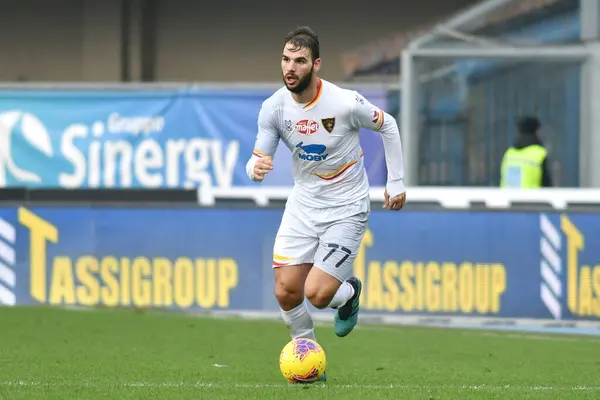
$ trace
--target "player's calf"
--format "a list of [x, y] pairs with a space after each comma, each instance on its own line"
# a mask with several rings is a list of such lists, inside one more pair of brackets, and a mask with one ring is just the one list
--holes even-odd
[[288, 327], [290, 335], [292, 339], [301, 338], [308, 338], [316, 341], [316, 337], [314, 331], [314, 323], [308, 309], [307, 303], [303, 300], [299, 305], [287, 311], [281, 309], [281, 316], [286, 326]]
[[314, 331], [314, 324], [309, 312], [306, 302], [304, 300], [304, 283], [307, 275], [312, 265], [306, 264], [302, 265], [287, 266], [274, 269], [275, 277], [275, 294], [280, 306], [282, 318], [289, 330], [291, 338], [308, 338], [316, 341]]
[[334, 295], [331, 291], [325, 288], [310, 288], [306, 290], [305, 295], [309, 302], [315, 307], [319, 309], [324, 309], [328, 307], [331, 302], [331, 300]]
[[304, 289], [306, 297], [315, 308], [324, 309], [331, 306], [332, 298], [333, 300], [340, 286], [341, 282], [337, 279], [321, 269], [319, 267], [315, 266], [308, 275]]

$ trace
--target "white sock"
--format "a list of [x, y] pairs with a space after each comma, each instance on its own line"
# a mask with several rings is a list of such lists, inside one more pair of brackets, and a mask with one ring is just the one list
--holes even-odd
[[354, 287], [348, 282], [346, 281], [341, 284], [330, 303], [328, 307], [332, 308], [336, 308], [342, 306], [353, 296], [354, 296], [355, 292]]
[[290, 330], [290, 334], [293, 339], [298, 338], [308, 338], [316, 341], [314, 330], [314, 324], [309, 312], [309, 311], [305, 300], [300, 305], [289, 311], [281, 310], [281, 314], [284, 321]]

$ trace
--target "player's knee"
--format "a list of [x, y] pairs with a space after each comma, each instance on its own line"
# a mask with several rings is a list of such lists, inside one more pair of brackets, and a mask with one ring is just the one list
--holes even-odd
[[304, 295], [302, 286], [295, 283], [290, 282], [286, 280], [277, 280], [275, 284], [275, 289], [274, 293], [282, 309], [288, 311], [294, 308], [298, 305], [302, 303]]

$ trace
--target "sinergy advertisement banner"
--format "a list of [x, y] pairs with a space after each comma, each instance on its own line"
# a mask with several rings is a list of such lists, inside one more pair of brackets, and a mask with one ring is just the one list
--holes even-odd
[[[177, 90], [131, 91], [127, 90], [7, 91], [0, 93], [0, 187], [89, 188], [194, 188], [200, 185], [222, 188], [257, 185], [246, 177], [245, 164], [252, 153], [257, 133], [257, 119], [262, 102], [274, 92], [265, 90], [204, 90], [184, 88]], [[386, 172], [382, 142], [379, 133], [361, 130], [361, 145], [365, 153], [365, 166], [371, 183], [376, 186], [385, 184]], [[268, 183], [272, 186], [292, 186], [291, 153], [284, 145], [280, 145], [275, 155], [277, 167], [269, 176]], [[381, 89], [362, 92], [376, 106], [386, 110], [387, 93]]]

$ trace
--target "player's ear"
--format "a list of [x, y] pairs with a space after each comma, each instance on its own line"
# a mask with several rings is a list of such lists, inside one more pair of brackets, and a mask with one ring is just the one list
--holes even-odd
[[321, 59], [319, 58], [315, 60], [313, 64], [313, 68], [314, 72], [318, 72], [321, 66]]

